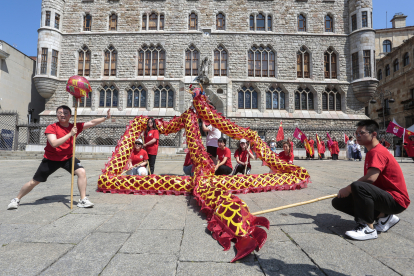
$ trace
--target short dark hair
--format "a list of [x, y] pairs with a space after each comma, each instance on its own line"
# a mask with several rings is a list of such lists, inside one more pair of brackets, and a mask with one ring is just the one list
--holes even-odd
[[224, 138], [220, 138], [219, 137], [218, 142], [224, 142], [222, 143], [226, 144], [226, 139]]
[[370, 133], [377, 132], [378, 134], [379, 129], [379, 125], [376, 121], [372, 120], [361, 120], [363, 121], [359, 121], [356, 125], [358, 127], [364, 127], [365, 125], [366, 130]]
[[57, 113], [59, 109], [61, 109], [69, 111], [70, 115], [71, 113], [71, 108], [70, 108], [66, 105], [62, 105], [58, 107], [57, 106], [56, 113]]

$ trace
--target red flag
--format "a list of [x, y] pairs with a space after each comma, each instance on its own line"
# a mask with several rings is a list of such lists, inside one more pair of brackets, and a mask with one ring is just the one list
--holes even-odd
[[296, 128], [294, 133], [293, 136], [298, 139], [303, 143], [306, 150], [311, 156], [314, 155], [314, 150], [309, 143], [309, 142], [306, 136], [300, 129]]
[[410, 136], [414, 136], [414, 132], [408, 131], [410, 130], [405, 129], [404, 138], [404, 147], [407, 153], [408, 157], [414, 157], [414, 140], [413, 142], [410, 138]]
[[349, 141], [349, 137], [344, 133], [344, 140], [345, 144]]
[[276, 141], [279, 141], [284, 140], [284, 133], [282, 125], [282, 122], [280, 122], [280, 124], [278, 132], [276, 137]]
[[387, 128], [386, 132], [388, 133], [392, 133], [397, 136], [401, 138], [403, 136], [404, 132], [404, 128], [403, 128], [392, 122], [390, 122]]
[[328, 143], [328, 147], [331, 147], [333, 143], [333, 142], [328, 132], [327, 133]]
[[317, 147], [319, 157], [321, 158], [321, 153], [325, 153], [324, 152], [322, 149], [322, 142], [321, 142], [319, 137], [317, 133], [316, 135]]

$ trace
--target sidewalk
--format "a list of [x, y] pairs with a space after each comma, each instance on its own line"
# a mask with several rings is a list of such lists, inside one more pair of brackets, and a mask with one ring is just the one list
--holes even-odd
[[[93, 209], [70, 208], [70, 174], [60, 169], [45, 182], [37, 187], [23, 199], [18, 210], [6, 211], [7, 206], [23, 184], [32, 177], [39, 164], [39, 160], [0, 160], [0, 172], [2, 176], [0, 200], [0, 275], [205, 275], [413, 275], [414, 251], [414, 212], [411, 206], [399, 216], [402, 220], [387, 233], [380, 234], [378, 239], [363, 242], [344, 239], [344, 232], [355, 226], [352, 218], [333, 209], [329, 200], [266, 214], [271, 224], [267, 241], [261, 250], [235, 263], [228, 263], [235, 255], [234, 244], [229, 251], [224, 251], [207, 229], [207, 220], [192, 196], [166, 196], [105, 194], [95, 192], [97, 180], [105, 161], [82, 161], [88, 176], [88, 196], [95, 205]], [[337, 193], [339, 189], [363, 175], [363, 162], [301, 160], [294, 163], [308, 169], [312, 181], [306, 189], [293, 191], [284, 191], [239, 195], [248, 205], [253, 212]], [[160, 174], [181, 174], [183, 161], [157, 161], [155, 171]], [[407, 161], [401, 164], [411, 197], [414, 198], [414, 163]], [[261, 166], [261, 161], [252, 161], [253, 173], [267, 173], [269, 168]], [[75, 199], [80, 198], [75, 187]]]

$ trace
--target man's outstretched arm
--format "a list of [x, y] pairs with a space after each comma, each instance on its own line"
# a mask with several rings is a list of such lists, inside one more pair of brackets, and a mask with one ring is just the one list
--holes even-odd
[[88, 122], [84, 123], [83, 129], [87, 129], [95, 126], [102, 123], [108, 119], [110, 119], [111, 118], [110, 109], [108, 109], [106, 117], [94, 119]]

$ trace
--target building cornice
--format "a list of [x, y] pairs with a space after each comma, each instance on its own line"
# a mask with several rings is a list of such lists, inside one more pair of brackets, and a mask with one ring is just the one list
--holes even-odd
[[0, 50], [0, 59], [6, 59], [11, 55], [6, 52], [2, 50]]

